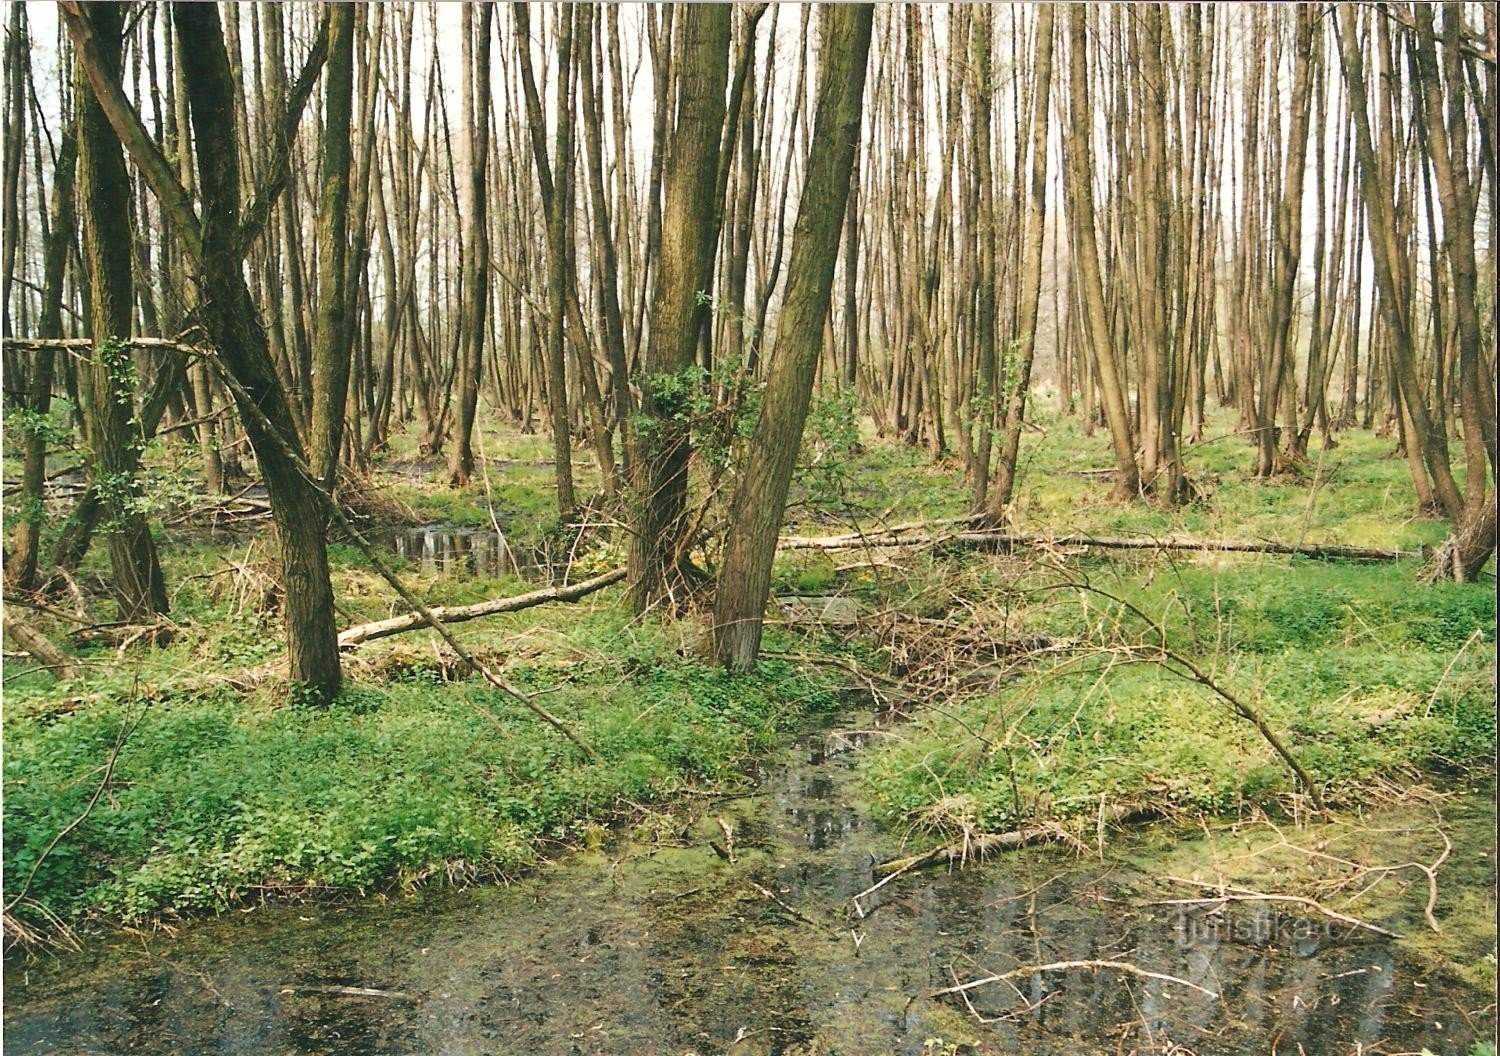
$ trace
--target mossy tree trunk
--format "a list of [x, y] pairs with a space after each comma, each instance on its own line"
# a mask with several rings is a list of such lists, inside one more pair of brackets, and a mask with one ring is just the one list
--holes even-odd
[[672, 74], [676, 81], [676, 122], [668, 138], [663, 166], [660, 247], [649, 337], [644, 354], [632, 484], [632, 528], [628, 556], [631, 607], [637, 614], [679, 595], [683, 584], [684, 517], [691, 438], [685, 417], [699, 333], [709, 307], [701, 296], [710, 284], [718, 213], [714, 195], [724, 112], [730, 33], [730, 9], [728, 4], [693, 4], [678, 10], [677, 46]]
[[[137, 414], [135, 361], [131, 349], [122, 342], [131, 337], [133, 287], [128, 175], [120, 142], [79, 70], [78, 75], [79, 138], [78, 159], [84, 262], [88, 282], [93, 353], [80, 378], [82, 420], [91, 486], [99, 496], [109, 543], [113, 591], [125, 622], [144, 622], [168, 610], [168, 601], [157, 552], [143, 508], [145, 495], [138, 473], [144, 441]], [[112, 3], [89, 4], [85, 10], [112, 76], [118, 77], [122, 50], [123, 8]]]

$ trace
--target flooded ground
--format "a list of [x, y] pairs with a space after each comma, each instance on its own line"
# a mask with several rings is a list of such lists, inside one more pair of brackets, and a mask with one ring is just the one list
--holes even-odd
[[[118, 935], [90, 954], [6, 965], [6, 1053], [285, 1053], [360, 1056], [403, 1053], [952, 1054], [963, 1053], [1463, 1053], [1493, 1030], [1492, 997], [1399, 942], [1250, 902], [1213, 911], [1158, 904], [1184, 892], [1163, 885], [1146, 861], [1166, 847], [1180, 876], [1191, 848], [1159, 831], [1116, 842], [1105, 861], [1060, 848], [1034, 848], [959, 871], [903, 877], [862, 901], [863, 918], [850, 910], [850, 898], [871, 885], [871, 863], [898, 852], [897, 837], [874, 830], [860, 810], [853, 763], [865, 733], [817, 731], [768, 761], [750, 795], [702, 802], [697, 820], [663, 823], [599, 851], [571, 854], [512, 885], [335, 906], [263, 908], [186, 926], [178, 934]], [[1058, 970], [981, 987], [962, 997], [928, 997], [929, 991], [1024, 966], [1076, 960], [1120, 961], [1180, 982], [1106, 969]], [[1469, 905], [1493, 906], [1493, 842], [1487, 855], [1463, 849]], [[1450, 815], [1494, 815], [1490, 800], [1478, 792], [1449, 801]], [[1455, 877], [1445, 873], [1441, 917], [1456, 903]]]
[[437, 524], [387, 529], [378, 537], [390, 550], [423, 573], [478, 578], [487, 578], [522, 572], [524, 565], [513, 552], [503, 535], [490, 528], [465, 528]]

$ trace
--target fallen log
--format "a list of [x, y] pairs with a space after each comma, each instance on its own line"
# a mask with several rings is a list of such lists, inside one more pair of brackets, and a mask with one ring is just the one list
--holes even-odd
[[[622, 580], [627, 572], [624, 568], [618, 568], [591, 579], [566, 586], [545, 588], [520, 595], [486, 601], [464, 606], [441, 606], [430, 609], [432, 616], [446, 624], [459, 623], [494, 615], [519, 611], [549, 602], [574, 602]], [[340, 649], [345, 649], [374, 640], [429, 626], [428, 619], [421, 613], [409, 613], [403, 615], [350, 627], [338, 635]]]
[[878, 877], [890, 877], [938, 863], [947, 864], [982, 858], [1001, 852], [1059, 839], [1059, 829], [1054, 826], [1032, 826], [1000, 833], [982, 835], [966, 840], [940, 845], [920, 854], [895, 859], [873, 866], [872, 873]]
[[836, 550], [870, 548], [954, 545], [984, 549], [1003, 550], [1017, 547], [1054, 549], [1084, 547], [1135, 550], [1162, 550], [1269, 554], [1299, 556], [1329, 560], [1392, 561], [1421, 556], [1422, 551], [1335, 545], [1288, 544], [1272, 541], [1192, 538], [1175, 536], [1157, 537], [1101, 537], [1077, 535], [1048, 536], [1032, 534], [977, 530], [948, 533], [918, 532], [897, 534], [880, 532], [821, 537], [815, 536], [785, 537], [778, 542], [778, 550]]
[[59, 680], [70, 680], [81, 674], [82, 669], [78, 662], [63, 651], [42, 633], [12, 613], [6, 613], [4, 621], [4, 630], [18, 646], [54, 673]]

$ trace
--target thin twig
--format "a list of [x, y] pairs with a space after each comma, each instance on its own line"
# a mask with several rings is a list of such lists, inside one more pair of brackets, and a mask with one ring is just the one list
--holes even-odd
[[1013, 979], [1026, 977], [1047, 971], [1108, 968], [1145, 978], [1174, 983], [1200, 992], [1212, 999], [1218, 999], [1218, 994], [1199, 985], [1179, 977], [1147, 970], [1127, 962], [1108, 960], [1079, 960], [1054, 962], [1046, 964], [1022, 966], [1012, 970], [951, 987], [929, 991], [927, 997], [936, 997], [951, 994], [963, 994], [983, 986]]
[[1164, 903], [1182, 905], [1215, 902], [1232, 902], [1254, 901], [1277, 902], [1299, 905], [1312, 910], [1340, 923], [1391, 938], [1400, 938], [1397, 933], [1330, 909], [1313, 899], [1301, 896], [1260, 892], [1224, 884], [1217, 884], [1170, 876], [1166, 876], [1168, 881], [1216, 892], [1212, 898], [1175, 900]]

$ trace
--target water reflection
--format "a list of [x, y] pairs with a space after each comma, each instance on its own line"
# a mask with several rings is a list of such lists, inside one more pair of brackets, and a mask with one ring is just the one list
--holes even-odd
[[[766, 765], [758, 794], [711, 807], [734, 829], [739, 861], [725, 864], [700, 842], [680, 847], [619, 845], [603, 853], [570, 855], [515, 885], [339, 907], [292, 907], [190, 926], [180, 936], [123, 937], [97, 953], [35, 966], [7, 966], [6, 1052], [266, 1052], [366, 1056], [402, 1053], [1001, 1053], [1250, 1053], [1459, 1052], [1492, 1023], [1483, 997], [1447, 984], [1378, 935], [1317, 927], [1259, 904], [1214, 913], [1152, 903], [1161, 897], [1148, 874], [1051, 848], [888, 886], [862, 900], [864, 918], [850, 912], [850, 898], [871, 884], [870, 862], [897, 852], [897, 839], [864, 820], [850, 737], [818, 735]], [[1216, 999], [1169, 981], [1102, 969], [1048, 971], [971, 991], [974, 1017], [958, 998], [927, 999], [926, 992], [1022, 965], [1082, 960], [1119, 961], [1186, 980], [1221, 995]], [[337, 986], [397, 991], [411, 1000], [330, 993]]]
[[397, 556], [406, 560], [423, 573], [478, 578], [485, 578], [521, 572], [521, 564], [503, 536], [491, 529], [461, 528], [439, 525], [391, 529], [384, 536], [387, 545]]

